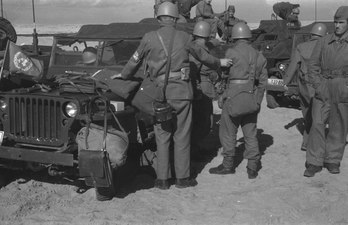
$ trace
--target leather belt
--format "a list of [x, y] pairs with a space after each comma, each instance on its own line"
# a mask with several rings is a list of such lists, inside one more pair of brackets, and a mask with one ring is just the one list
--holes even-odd
[[231, 79], [233, 80], [229, 80], [229, 83], [232, 84], [245, 84], [249, 82], [248, 78], [246, 81], [245, 79], [243, 80]]
[[[169, 75], [169, 79], [172, 78], [180, 78], [181, 80], [181, 75], [182, 75], [181, 71], [179, 72], [170, 72]], [[165, 79], [165, 75], [161, 75], [155, 78], [157, 79], [155, 80], [160, 81], [164, 81]]]

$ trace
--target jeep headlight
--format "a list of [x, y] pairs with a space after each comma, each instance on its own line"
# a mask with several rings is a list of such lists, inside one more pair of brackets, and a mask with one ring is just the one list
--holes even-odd
[[71, 102], [70, 101], [67, 105], [66, 103], [65, 110], [66, 114], [70, 117], [74, 117], [76, 116], [78, 111], [77, 106], [75, 103]]
[[2, 99], [0, 99], [0, 109], [4, 111], [4, 109], [5, 111], [8, 105], [6, 101]]
[[286, 64], [280, 63], [278, 66], [278, 68], [279, 70], [284, 72], [286, 69]]

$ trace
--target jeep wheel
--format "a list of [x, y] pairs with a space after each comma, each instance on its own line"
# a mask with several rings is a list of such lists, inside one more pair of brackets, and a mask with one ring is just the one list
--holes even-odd
[[0, 17], [0, 51], [5, 50], [8, 39], [9, 40], [15, 43], [16, 43], [17, 39], [17, 35], [15, 30], [11, 23], [7, 20], [7, 19]]
[[271, 109], [273, 109], [279, 107], [279, 104], [276, 99], [277, 98], [276, 93], [271, 91], [267, 91], [266, 94], [267, 107]]

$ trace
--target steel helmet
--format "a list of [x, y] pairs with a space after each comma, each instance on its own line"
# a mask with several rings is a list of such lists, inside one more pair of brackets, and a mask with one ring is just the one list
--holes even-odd
[[204, 21], [200, 21], [196, 23], [194, 27], [193, 34], [193, 35], [201, 37], [206, 38], [210, 36], [211, 32], [210, 24], [207, 22]]
[[93, 47], [89, 47], [85, 48], [82, 55], [82, 59], [84, 64], [91, 64], [95, 62], [97, 58], [97, 50]]
[[161, 16], [169, 16], [175, 18], [179, 18], [178, 7], [174, 4], [170, 2], [164, 2], [160, 4], [157, 13], [157, 18]]
[[325, 24], [321, 23], [317, 23], [314, 25], [313, 26], [310, 33], [316, 35], [320, 36], [321, 37], [325, 35], [326, 35], [327, 31], [327, 28]]
[[252, 36], [250, 29], [246, 23], [244, 22], [239, 22], [233, 26], [232, 31], [232, 39], [238, 39], [247, 38], [251, 38]]

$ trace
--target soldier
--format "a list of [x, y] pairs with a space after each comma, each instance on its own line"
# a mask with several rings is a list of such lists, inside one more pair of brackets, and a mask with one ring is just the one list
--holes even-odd
[[245, 21], [235, 17], [235, 7], [234, 5], [230, 5], [228, 8], [227, 13], [226, 11], [224, 20], [225, 26], [227, 30], [227, 40], [229, 40], [231, 36], [233, 26], [239, 22], [245, 22]]
[[311, 112], [312, 99], [314, 96], [314, 89], [309, 85], [308, 74], [308, 63], [313, 50], [315, 45], [320, 37], [324, 36], [327, 32], [327, 28], [325, 24], [321, 23], [317, 23], [312, 27], [311, 32], [311, 37], [309, 41], [302, 43], [297, 46], [295, 51], [292, 56], [290, 64], [285, 74], [284, 82], [284, 86], [287, 91], [288, 89], [287, 85], [293, 80], [297, 70], [298, 72], [298, 80], [297, 82], [299, 87], [300, 103], [301, 108], [304, 121], [305, 128], [303, 132], [303, 139], [301, 147], [301, 150], [306, 151], [307, 148], [308, 136], [311, 126], [312, 117]]
[[[260, 106], [264, 93], [267, 80], [266, 60], [264, 56], [250, 45], [249, 40], [252, 36], [249, 28], [245, 23], [241, 22], [236, 24], [232, 30], [232, 37], [235, 41], [234, 47], [227, 50], [226, 57], [232, 59], [233, 65], [229, 70], [229, 76], [228, 87], [224, 93], [224, 98], [229, 99], [223, 104], [220, 122], [219, 135], [223, 150], [223, 161], [220, 165], [209, 170], [210, 174], [231, 174], [235, 173], [234, 158], [236, 154], [236, 140], [238, 128], [240, 125], [243, 132], [245, 143], [245, 147], [244, 158], [248, 159], [247, 168], [248, 178], [253, 179], [257, 177], [258, 171], [261, 167], [259, 147], [257, 137], [257, 129], [256, 125], [258, 111], [234, 117], [230, 114], [229, 109], [233, 107], [238, 108], [242, 105], [230, 105], [230, 100], [239, 94], [243, 91], [253, 92], [256, 88], [255, 86], [257, 83], [257, 90], [255, 95], [258, 106]], [[238, 104], [245, 104], [245, 102], [241, 102]]]
[[224, 25], [223, 21], [219, 18], [222, 17], [225, 13], [226, 12], [218, 13], [214, 13], [213, 9], [211, 4], [212, 0], [202, 0], [197, 4], [196, 9], [196, 19], [197, 21], [201, 21], [203, 20], [207, 22], [211, 25], [211, 36], [212, 38], [216, 38], [216, 34], [218, 33], [218, 27], [223, 34], [223, 38], [227, 36]]
[[174, 38], [170, 68], [170, 71], [166, 95], [168, 102], [176, 112], [175, 118], [168, 122], [162, 123], [156, 123], [154, 126], [157, 148], [157, 163], [155, 187], [161, 189], [169, 189], [169, 178], [171, 178], [169, 151], [171, 140], [173, 140], [174, 154], [174, 165], [176, 178], [175, 185], [178, 188], [184, 188], [193, 186], [197, 184], [196, 180], [190, 178], [190, 141], [192, 117], [192, 108], [191, 101], [193, 97], [191, 82], [189, 78], [189, 53], [201, 60], [204, 64], [216, 69], [222, 66], [228, 66], [233, 62], [228, 59], [218, 59], [208, 54], [199, 47], [191, 43], [191, 36], [185, 32], [176, 30], [175, 25], [179, 16], [177, 7], [173, 3], [165, 2], [160, 5], [158, 11], [157, 15], [161, 28], [156, 31], [145, 34], [139, 46], [120, 74], [115, 75], [111, 78], [121, 78], [126, 79], [133, 76], [142, 63], [146, 63], [148, 78], [158, 86], [162, 88], [164, 81], [167, 62], [166, 58], [166, 53], [172, 38]]
[[[318, 40], [311, 57], [308, 68], [310, 80], [315, 90], [315, 96], [313, 100], [313, 123], [310, 131], [306, 157], [306, 169], [303, 176], [312, 177], [324, 167], [332, 174], [340, 173], [340, 163], [342, 159], [346, 142], [347, 130], [347, 117], [348, 113], [347, 102], [348, 47], [348, 6], [340, 6], [337, 10], [334, 16], [335, 31], [333, 34], [329, 34]], [[325, 131], [325, 126], [329, 118], [329, 132], [326, 140]]]
[[190, 15], [191, 8], [198, 4], [201, 0], [176, 0], [176, 2], [178, 6], [179, 14], [183, 16], [187, 21], [189, 21], [191, 20]]
[[[199, 97], [193, 101], [193, 117], [192, 146], [191, 155], [197, 159], [201, 159], [201, 152], [199, 151], [200, 147], [199, 144], [202, 140], [205, 137], [209, 134], [213, 126], [213, 104], [212, 100], [216, 97], [215, 87], [215, 83], [219, 78], [218, 71], [212, 69], [204, 65], [194, 57], [190, 56], [191, 72], [195, 76], [196, 80], [196, 85], [199, 87], [197, 91], [200, 92]], [[210, 30], [210, 24], [204, 21], [200, 21], [196, 23], [193, 31], [194, 43], [201, 47], [208, 53], [210, 52], [210, 48], [213, 46], [209, 44]]]

